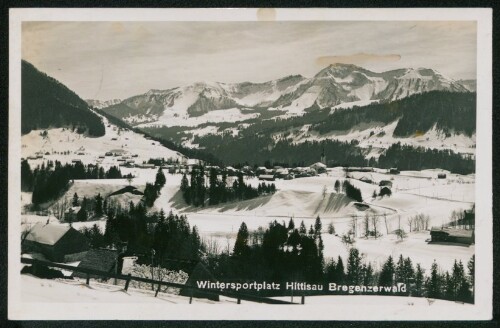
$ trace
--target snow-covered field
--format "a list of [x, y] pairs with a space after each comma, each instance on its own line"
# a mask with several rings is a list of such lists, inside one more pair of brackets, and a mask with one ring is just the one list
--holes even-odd
[[[35, 156], [40, 153], [44, 158], [34, 159], [28, 159], [32, 168], [46, 160], [59, 161], [63, 163], [71, 162], [73, 160], [80, 160], [85, 164], [98, 164], [105, 168], [114, 165], [119, 165], [118, 158], [123, 156], [127, 156], [138, 164], [151, 158], [157, 158], [159, 157], [177, 159], [184, 159], [183, 155], [162, 146], [155, 141], [146, 139], [141, 135], [129, 130], [124, 130], [108, 123], [107, 119], [102, 116], [106, 131], [104, 136], [100, 137], [89, 137], [79, 134], [68, 129], [61, 128], [42, 130], [34, 130], [27, 134], [22, 136], [22, 157], [26, 158]], [[104, 156], [106, 152], [120, 153], [120, 156]], [[41, 137], [42, 131], [47, 131], [47, 137]], [[70, 152], [64, 156], [63, 152]], [[133, 155], [137, 155], [137, 157], [130, 157]]]
[[[87, 303], [150, 303], [173, 304], [189, 304], [189, 297], [164, 293], [159, 293], [157, 297], [154, 297], [155, 292], [139, 289], [129, 288], [126, 293], [122, 286], [118, 286], [97, 282], [92, 279], [89, 286], [85, 285], [85, 281], [75, 280], [58, 279], [54, 280], [42, 279], [29, 275], [22, 274], [21, 277], [21, 297], [24, 302], [46, 302], [61, 303], [62, 299], [64, 302]], [[193, 303], [210, 304], [219, 304], [224, 303], [231, 304], [236, 304], [236, 300], [228, 298], [222, 297], [220, 302], [211, 301], [206, 299], [201, 299], [193, 298]]]
[[[88, 287], [84, 281], [59, 279], [51, 280], [37, 278], [30, 275], [21, 275], [21, 299], [27, 303], [59, 303], [63, 300], [68, 303], [136, 304], [152, 303], [169, 305], [176, 304], [189, 304], [189, 297], [164, 293], [160, 293], [154, 298], [154, 291], [130, 288], [125, 292], [123, 287], [92, 281]], [[441, 308], [445, 310], [452, 306], [463, 306], [464, 308], [472, 306], [471, 304], [450, 302], [451, 301], [429, 299], [416, 297], [396, 296], [343, 295], [324, 295], [320, 296], [306, 296], [304, 306], [326, 304], [334, 306], [358, 305], [369, 306], [379, 305], [382, 297], [385, 306], [392, 306], [425, 307], [429, 306]], [[219, 302], [204, 299], [192, 298], [192, 304], [237, 305], [237, 300], [221, 296]], [[258, 303], [241, 301], [241, 304], [256, 306], [268, 306]], [[275, 297], [273, 298], [288, 301], [292, 301], [291, 297]], [[300, 304], [300, 297], [295, 297], [292, 302]]]

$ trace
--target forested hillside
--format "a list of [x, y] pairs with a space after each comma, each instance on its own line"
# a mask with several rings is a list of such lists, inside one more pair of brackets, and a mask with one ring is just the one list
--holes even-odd
[[448, 134], [452, 132], [464, 134], [470, 136], [476, 131], [476, 93], [457, 93], [442, 91], [435, 91], [412, 96], [396, 101], [338, 110], [319, 123], [314, 124], [312, 129], [324, 134], [333, 131], [341, 131], [348, 130], [361, 123], [378, 123], [382, 126], [399, 119], [398, 123], [394, 132], [394, 136], [405, 137], [425, 133], [435, 126], [439, 130]]
[[21, 118], [22, 123], [21, 126], [22, 134], [26, 134], [35, 129], [40, 129], [60, 127], [66, 127], [75, 129], [79, 133], [87, 133], [91, 136], [103, 136], [105, 133], [105, 128], [99, 117], [89, 110], [88, 104], [72, 91], [62, 84], [53, 78], [41, 72], [28, 62], [22, 60], [22, 79]]

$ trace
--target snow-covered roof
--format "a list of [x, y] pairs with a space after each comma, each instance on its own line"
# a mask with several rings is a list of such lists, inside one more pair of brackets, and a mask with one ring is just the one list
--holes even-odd
[[57, 243], [71, 228], [71, 227], [63, 225], [49, 224], [45, 224], [39, 222], [33, 227], [27, 236], [26, 240], [48, 245], [53, 245]]
[[328, 167], [324, 164], [320, 162], [318, 162], [313, 164], [309, 167], [321, 168], [325, 168]]

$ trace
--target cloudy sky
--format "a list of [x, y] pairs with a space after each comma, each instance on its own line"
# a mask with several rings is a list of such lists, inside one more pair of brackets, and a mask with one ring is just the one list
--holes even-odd
[[24, 22], [22, 28], [22, 58], [32, 63], [40, 70], [62, 82], [84, 99], [100, 99], [125, 98], [146, 92], [150, 89], [165, 89], [200, 81], [241, 82], [245, 81], [262, 82], [294, 74], [311, 77], [328, 64], [338, 62], [355, 64], [377, 72], [404, 67], [426, 67], [436, 69], [446, 76], [457, 79], [472, 79], [476, 77], [476, 22], [307, 22]]

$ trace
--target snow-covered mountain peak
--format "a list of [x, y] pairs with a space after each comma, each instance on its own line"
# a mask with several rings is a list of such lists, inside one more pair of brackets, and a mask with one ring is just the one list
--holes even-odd
[[167, 90], [151, 90], [146, 94], [132, 97], [123, 101], [126, 106], [122, 115], [116, 107], [111, 114], [136, 124], [161, 124], [172, 125], [172, 119], [196, 117], [202, 124], [206, 114], [218, 110], [234, 110], [244, 108], [268, 108], [286, 111], [286, 115], [302, 115], [305, 109], [316, 103], [321, 108], [333, 108], [341, 104], [357, 102], [369, 102], [379, 100], [397, 100], [414, 94], [438, 90], [445, 90], [455, 92], [469, 92], [463, 85], [430, 68], [403, 68], [379, 73], [351, 64], [335, 63], [324, 68], [311, 78], [306, 78], [300, 75], [290, 75], [279, 79], [258, 83], [249, 82], [235, 83], [212, 82], [202, 81]]

